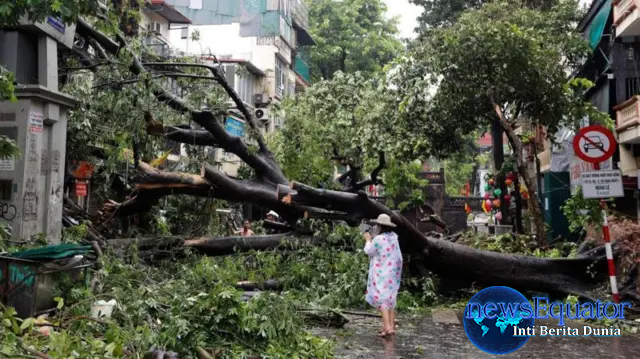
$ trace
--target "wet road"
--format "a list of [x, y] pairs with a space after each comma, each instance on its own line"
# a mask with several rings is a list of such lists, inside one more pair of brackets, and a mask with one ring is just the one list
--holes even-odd
[[[531, 337], [523, 347], [510, 354], [498, 356], [485, 353], [478, 349], [468, 340], [461, 322], [462, 314], [447, 310], [438, 310], [431, 314], [415, 318], [398, 318], [399, 326], [396, 330], [397, 334], [394, 339], [388, 340], [377, 338], [376, 333], [380, 326], [378, 318], [350, 317], [351, 321], [343, 330], [327, 329], [315, 329], [317, 333], [335, 340], [338, 357], [354, 359], [359, 358], [366, 359], [435, 358], [510, 358], [564, 358], [571, 359], [602, 358], [621, 359], [640, 358], [640, 336], [624, 334], [620, 337]], [[557, 322], [536, 320], [536, 326], [545, 325], [555, 329]], [[582, 327], [586, 323], [571, 321], [566, 324], [571, 327]]]

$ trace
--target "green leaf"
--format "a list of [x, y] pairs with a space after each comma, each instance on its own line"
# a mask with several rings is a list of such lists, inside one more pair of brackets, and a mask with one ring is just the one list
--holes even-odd
[[26, 319], [25, 319], [20, 326], [20, 330], [24, 330], [31, 327], [34, 323], [35, 319], [31, 317]]

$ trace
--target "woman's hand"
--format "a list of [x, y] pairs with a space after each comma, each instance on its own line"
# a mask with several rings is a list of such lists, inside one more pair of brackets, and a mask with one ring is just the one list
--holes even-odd
[[369, 232], [365, 232], [364, 235], [365, 240], [368, 242], [370, 242], [372, 239], [371, 234]]

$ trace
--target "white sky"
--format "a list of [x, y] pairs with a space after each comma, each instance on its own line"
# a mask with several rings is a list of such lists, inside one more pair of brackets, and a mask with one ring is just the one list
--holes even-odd
[[[387, 14], [389, 17], [400, 16], [400, 22], [399, 26], [401, 37], [415, 38], [414, 30], [417, 25], [417, 19], [423, 8], [409, 3], [409, 0], [384, 0], [388, 8]], [[580, 6], [589, 6], [593, 0], [580, 0]]]
[[400, 16], [399, 30], [402, 37], [415, 38], [414, 28], [417, 26], [417, 18], [422, 11], [421, 7], [410, 4], [408, 0], [384, 0], [388, 8], [387, 14], [389, 17]]

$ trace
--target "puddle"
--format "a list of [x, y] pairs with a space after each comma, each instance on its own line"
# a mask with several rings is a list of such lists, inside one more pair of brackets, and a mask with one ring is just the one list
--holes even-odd
[[[336, 341], [336, 355], [340, 358], [354, 359], [363, 358], [371, 359], [430, 358], [496, 358], [497, 356], [484, 353], [473, 345], [467, 338], [461, 320], [461, 313], [450, 312], [446, 311], [417, 317], [402, 316], [397, 318], [399, 325], [395, 339], [382, 339], [375, 336], [380, 328], [379, 318], [349, 317], [351, 321], [345, 328], [338, 330], [334, 328], [314, 328], [314, 333]], [[600, 358], [622, 359], [639, 357], [640, 341], [637, 336], [625, 335], [621, 337], [606, 337], [602, 338], [588, 337], [531, 337], [523, 347], [513, 353], [499, 356], [503, 358], [565, 358], [569, 359]], [[536, 320], [536, 325], [557, 326], [557, 322], [541, 320]], [[573, 327], [581, 327], [585, 323], [568, 320], [567, 325]], [[457, 316], [458, 324], [452, 316]]]

